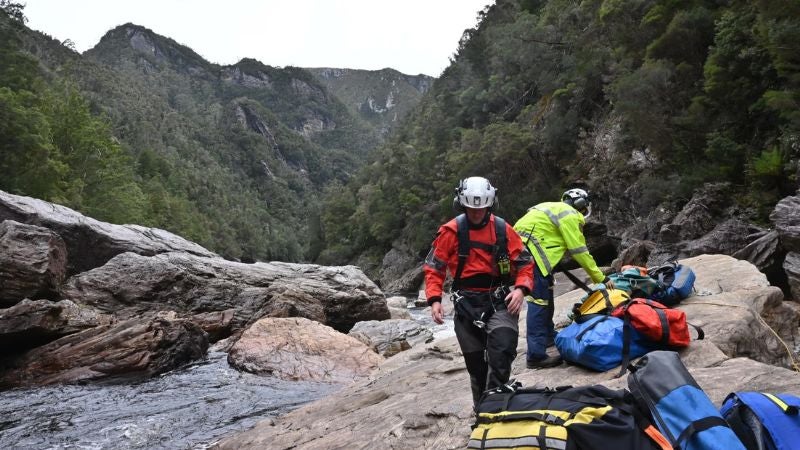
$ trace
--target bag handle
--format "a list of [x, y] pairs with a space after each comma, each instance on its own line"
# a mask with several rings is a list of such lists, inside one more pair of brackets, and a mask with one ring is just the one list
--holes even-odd
[[710, 416], [693, 421], [681, 432], [674, 444], [674, 449], [680, 449], [681, 444], [683, 441], [687, 441], [695, 434], [717, 426], [723, 426], [729, 428], [729, 424], [721, 417], [717, 416]]

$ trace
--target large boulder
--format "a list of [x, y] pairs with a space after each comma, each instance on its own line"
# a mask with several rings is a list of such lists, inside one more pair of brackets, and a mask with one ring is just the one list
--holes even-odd
[[763, 272], [767, 271], [784, 257], [780, 244], [779, 235], [777, 231], [773, 230], [762, 235], [731, 255], [734, 257], [745, 260], [751, 263]]
[[417, 345], [424, 344], [433, 341], [433, 334], [430, 329], [412, 320], [396, 319], [381, 321], [367, 321], [359, 322], [350, 330], [349, 335], [366, 344], [381, 356], [388, 357]]
[[783, 199], [777, 203], [773, 211], [770, 215], [770, 220], [775, 224], [775, 228], [779, 235], [783, 247], [788, 251], [800, 252], [800, 195], [795, 195]]
[[92, 308], [79, 306], [68, 300], [54, 302], [47, 300], [41, 300], [33, 301], [27, 299], [7, 309], [0, 309], [0, 353], [20, 353], [64, 336], [101, 325], [111, 324], [112, 318], [108, 315], [100, 314]]
[[170, 320], [159, 317], [145, 317], [97, 327], [64, 337], [32, 350], [18, 357], [6, 360], [0, 373], [0, 387], [25, 387], [58, 383], [75, 383], [117, 376], [151, 376], [174, 369], [188, 362], [204, 357], [208, 347], [207, 335], [196, 325], [186, 320]]
[[791, 252], [787, 254], [783, 264], [783, 268], [786, 274], [790, 290], [792, 296], [795, 301], [800, 301], [800, 252]]
[[258, 374], [266, 374], [289, 380], [307, 380], [337, 382], [351, 382], [365, 377], [384, 360], [362, 342], [319, 323], [302, 318], [265, 318], [256, 322], [246, 330], [229, 351], [228, 362], [237, 369]]
[[67, 254], [65, 243], [59, 236], [46, 228], [24, 224], [10, 220], [0, 222], [0, 307], [12, 305], [25, 298], [50, 299], [56, 298], [58, 289], [65, 277]]
[[389, 312], [381, 290], [355, 266], [324, 266], [273, 262], [269, 263], [243, 264], [222, 259], [201, 257], [183, 253], [165, 253], [153, 256], [144, 256], [133, 253], [124, 253], [113, 258], [104, 266], [70, 277], [63, 289], [63, 296], [78, 303], [87, 304], [103, 311], [113, 312], [122, 317], [131, 317], [154, 309], [170, 309], [182, 313], [193, 314], [234, 309], [232, 330], [240, 330], [260, 317], [303, 317], [321, 322], [346, 333], [357, 321], [389, 319]]
[[419, 258], [409, 252], [396, 248], [392, 248], [384, 257], [381, 266], [380, 275], [380, 280], [383, 290], [388, 293], [408, 293], [416, 291], [424, 278], [424, 274], [422, 268], [422, 263]]
[[124, 252], [132, 252], [144, 255], [153, 255], [166, 252], [178, 251], [205, 257], [213, 257], [218, 256], [203, 247], [164, 230], [136, 225], [117, 225], [99, 221], [81, 214], [69, 208], [37, 199], [15, 195], [0, 191], [0, 221], [9, 220], [45, 227], [53, 231], [64, 240], [68, 252], [67, 269], [69, 275], [82, 272], [103, 265], [114, 256]]
[[[468, 377], [456, 339], [451, 337], [405, 351], [386, 360], [367, 382], [350, 385], [324, 399], [307, 405], [275, 420], [260, 423], [254, 429], [230, 436], [217, 444], [216, 448], [280, 448], [313, 449], [357, 447], [406, 449], [429, 448], [455, 449], [466, 447], [473, 416]], [[798, 330], [795, 316], [794, 332], [780, 328], [783, 319], [774, 316], [788, 312], [773, 303], [774, 288], [767, 285], [764, 278], [751, 264], [728, 257], [706, 255], [681, 261], [697, 271], [699, 294], [684, 301], [681, 308], [686, 308], [690, 322], [700, 319], [709, 334], [706, 340], [693, 342], [690, 347], [681, 352], [681, 358], [698, 383], [718, 407], [729, 392], [743, 390], [800, 393], [800, 373], [739, 356], [736, 342], [742, 342], [742, 333], [733, 334], [729, 322], [734, 321], [736, 327], [753, 328], [749, 339], [766, 341], [759, 344], [750, 342], [741, 349], [751, 355], [756, 347], [768, 354], [764, 359], [777, 359], [776, 339], [765, 338], [763, 318], [785, 340]], [[518, 348], [518, 357], [512, 366], [512, 376], [527, 386], [550, 386], [600, 384], [616, 389], [626, 387], [626, 377], [614, 378], [618, 368], [601, 374], [566, 364], [554, 368], [537, 370], [525, 370], [525, 338], [522, 330]], [[557, 299], [557, 315], [565, 314], [580, 292], [574, 291]], [[704, 312], [702, 318], [692, 316], [702, 307], [714, 308], [715, 314]], [[732, 312], [744, 308], [751, 314]], [[524, 325], [524, 313], [519, 322]], [[724, 343], [725, 352], [718, 347]], [[736, 300], [730, 296], [738, 292]]]

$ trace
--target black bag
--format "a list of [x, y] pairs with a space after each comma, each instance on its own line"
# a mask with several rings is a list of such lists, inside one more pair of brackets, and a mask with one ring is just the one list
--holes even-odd
[[628, 392], [624, 390], [612, 390], [600, 385], [575, 387], [561, 387], [552, 389], [518, 388], [512, 385], [485, 392], [477, 407], [477, 417], [467, 447], [471, 449], [509, 449], [518, 448], [548, 450], [602, 450], [641, 450], [668, 449], [667, 442], [643, 416], [639, 415]]

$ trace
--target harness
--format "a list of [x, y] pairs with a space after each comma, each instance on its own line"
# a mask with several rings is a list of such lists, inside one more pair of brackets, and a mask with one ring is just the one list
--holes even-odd
[[496, 239], [494, 245], [469, 240], [469, 227], [468, 220], [465, 214], [460, 214], [456, 219], [457, 226], [458, 248], [458, 264], [454, 278], [452, 290], [457, 292], [460, 288], [461, 276], [467, 259], [472, 248], [478, 248], [486, 251], [492, 254], [498, 269], [501, 283], [504, 285], [510, 284], [510, 258], [508, 252], [506, 229], [506, 224], [505, 220], [499, 217], [495, 216], [495, 229]]

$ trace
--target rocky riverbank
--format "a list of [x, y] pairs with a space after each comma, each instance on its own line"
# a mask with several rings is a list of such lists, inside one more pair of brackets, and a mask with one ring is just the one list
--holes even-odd
[[[254, 429], [225, 438], [215, 446], [221, 449], [256, 448], [287, 449], [378, 448], [409, 449], [452, 449], [465, 448], [472, 421], [471, 398], [468, 387], [468, 378], [456, 340], [451, 337], [405, 351], [385, 360], [367, 381], [352, 384], [334, 394], [278, 418], [259, 423]], [[792, 369], [797, 358], [796, 349], [800, 342], [800, 314], [795, 304], [784, 301], [781, 290], [769, 284], [765, 276], [750, 263], [722, 255], [703, 255], [681, 261], [697, 272], [696, 294], [680, 304], [690, 321], [704, 328], [707, 339], [695, 342], [680, 355], [689, 370], [718, 406], [728, 392], [739, 390], [757, 390], [800, 393], [800, 374]], [[564, 365], [555, 368], [532, 371], [524, 368], [525, 340], [520, 338], [512, 375], [526, 386], [548, 386], [601, 384], [614, 388], [625, 387], [625, 377], [613, 378], [617, 370], [597, 374], [576, 366]], [[571, 291], [557, 298], [556, 322], [565, 323], [568, 310], [581, 295], [580, 291]], [[519, 321], [524, 329], [524, 315]]]

